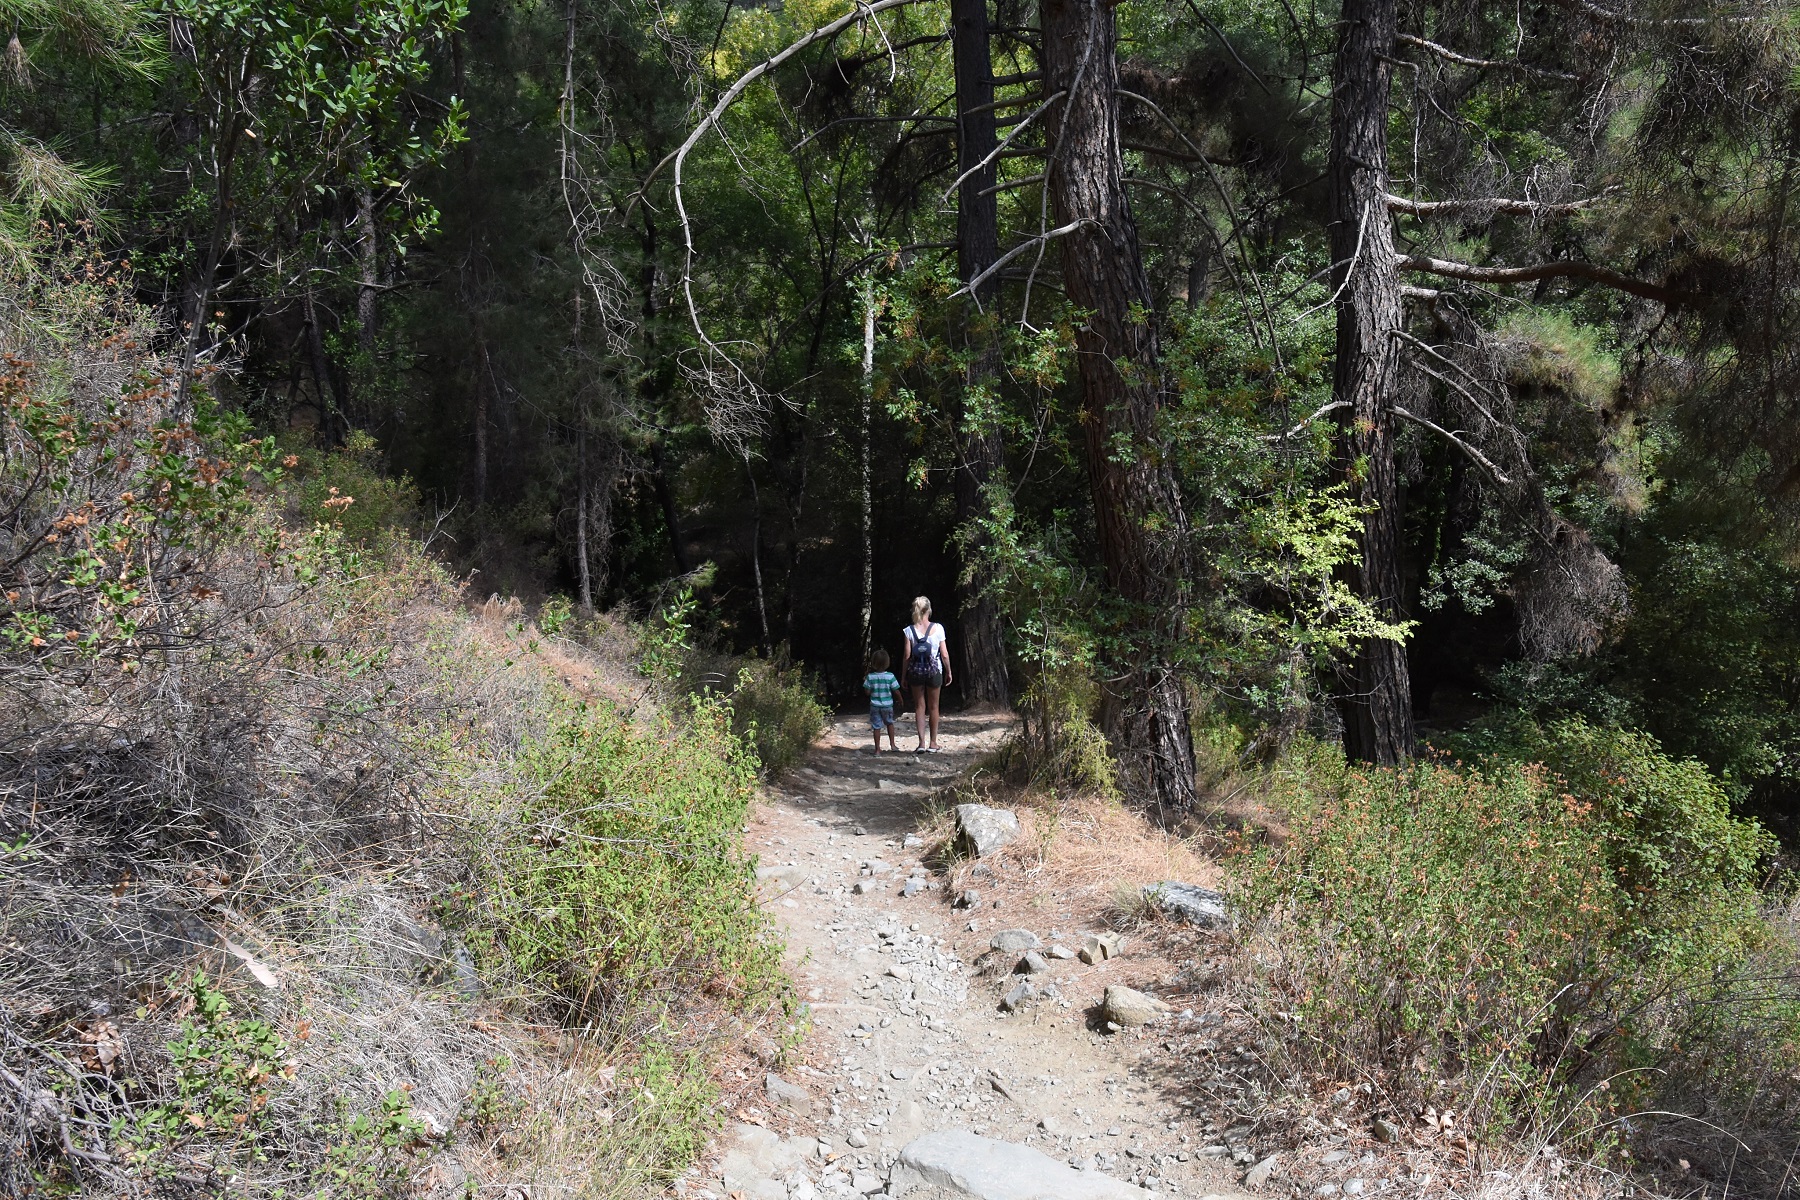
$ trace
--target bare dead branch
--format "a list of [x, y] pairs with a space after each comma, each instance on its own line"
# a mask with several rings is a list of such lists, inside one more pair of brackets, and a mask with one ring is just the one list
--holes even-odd
[[1483, 453], [1454, 433], [1426, 418], [1396, 405], [1391, 408], [1395, 415], [1414, 423], [1438, 435], [1453, 444], [1489, 473], [1496, 482], [1504, 486], [1510, 486], [1513, 481]]
[[1476, 58], [1461, 54], [1437, 43], [1405, 33], [1397, 35], [1397, 41], [1423, 49], [1447, 61], [1481, 69], [1498, 69], [1511, 70], [1546, 78], [1568, 81], [1575, 81], [1579, 77], [1574, 74], [1536, 66], [1512, 60], [1492, 60]]
[[1521, 283], [1553, 278], [1574, 278], [1587, 280], [1672, 307], [1690, 306], [1699, 303], [1700, 294], [1649, 282], [1594, 264], [1570, 260], [1519, 267], [1487, 267], [1416, 255], [1396, 255], [1396, 265], [1400, 270], [1426, 273], [1478, 283]]

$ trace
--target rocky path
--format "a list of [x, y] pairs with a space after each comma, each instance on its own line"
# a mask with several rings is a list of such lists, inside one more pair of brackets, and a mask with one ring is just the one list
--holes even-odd
[[[1108, 987], [1143, 981], [1128, 940], [1121, 956], [1109, 959], [1091, 942], [1087, 963], [1077, 952], [1100, 928], [1063, 897], [1011, 886], [1003, 855], [959, 882], [979, 897], [952, 896], [931, 842], [920, 835], [947, 787], [1000, 743], [1010, 724], [1004, 717], [947, 719], [940, 754], [872, 754], [863, 719], [842, 717], [807, 764], [774, 789], [749, 830], [769, 905], [786, 930], [791, 970], [813, 1021], [796, 1063], [763, 1078], [710, 1160], [678, 1190], [699, 1200], [723, 1194], [745, 1200], [808, 1200], [862, 1196], [978, 1196], [986, 1200], [1148, 1200], [1152, 1197], [1232, 1197], [1255, 1156], [1202, 1115], [1188, 1111], [1161, 1039], [1203, 1032], [1205, 1014], [1169, 1012], [1139, 1029], [1109, 1023], [1099, 1004]], [[1036, 973], [1014, 973], [1028, 950]]]

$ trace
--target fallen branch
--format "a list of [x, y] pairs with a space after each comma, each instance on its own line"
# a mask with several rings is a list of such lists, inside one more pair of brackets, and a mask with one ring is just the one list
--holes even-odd
[[1586, 209], [1602, 202], [1607, 197], [1595, 197], [1583, 200], [1563, 203], [1553, 203], [1507, 198], [1485, 198], [1436, 201], [1417, 201], [1390, 194], [1386, 198], [1387, 207], [1392, 211], [1415, 216], [1430, 216], [1470, 212], [1479, 213], [1487, 212], [1526, 215], [1562, 215]]

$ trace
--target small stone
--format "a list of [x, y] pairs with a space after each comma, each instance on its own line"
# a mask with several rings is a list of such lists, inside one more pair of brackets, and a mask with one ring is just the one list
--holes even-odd
[[865, 1148], [869, 1145], [867, 1136], [859, 1129], [851, 1129], [847, 1134], [845, 1139], [848, 1145], [854, 1148]]
[[861, 866], [871, 874], [881, 874], [891, 870], [891, 866], [887, 863], [878, 859], [872, 859], [864, 862]]
[[1108, 1136], [1120, 1136], [1123, 1132], [1121, 1127], [1117, 1126], [1113, 1126], [1108, 1128], [1106, 1132]]
[[921, 878], [916, 877], [908, 879], [901, 889], [900, 895], [904, 898], [911, 898], [928, 890], [927, 881]]
[[867, 827], [861, 824], [854, 826], [854, 833], [858, 836], [866, 836], [868, 832]]
[[1365, 1190], [1366, 1184], [1364, 1180], [1359, 1178], [1354, 1178], [1345, 1182], [1342, 1186], [1342, 1190], [1345, 1195], [1359, 1195]]
[[1035, 996], [1035, 991], [1029, 982], [1020, 982], [1005, 994], [1000, 1003], [1000, 1007], [1004, 1012], [1016, 1012]]
[[1053, 1116], [1045, 1115], [1038, 1120], [1037, 1127], [1044, 1132], [1052, 1136], [1064, 1136], [1066, 1129], [1062, 1122]]
[[1080, 960], [1090, 965], [1095, 965], [1119, 956], [1123, 949], [1123, 939], [1116, 933], [1109, 931], [1085, 936], [1079, 955]]
[[886, 968], [884, 975], [903, 981], [910, 981], [913, 975], [907, 966], [895, 964]]
[[1260, 1189], [1268, 1184], [1278, 1164], [1279, 1155], [1272, 1154], [1254, 1165], [1245, 1175], [1243, 1181], [1246, 1187], [1253, 1189]]
[[1383, 1118], [1378, 1118], [1373, 1122], [1372, 1133], [1376, 1140], [1385, 1143], [1397, 1143], [1400, 1139], [1400, 1129], [1396, 1124]]
[[990, 944], [993, 949], [1010, 953], [1037, 949], [1043, 944], [1037, 935], [1026, 929], [1015, 928], [998, 931], [990, 940]]
[[889, 1073], [891, 1078], [902, 1081], [910, 1079], [912, 1072], [903, 1068], [892, 1068]]
[[977, 907], [980, 903], [980, 893], [974, 889], [963, 889], [958, 895], [953, 903], [953, 907], [963, 909], [971, 909]]
[[1170, 1011], [1170, 1006], [1157, 998], [1121, 985], [1110, 985], [1105, 990], [1101, 1007], [1103, 1016], [1109, 1021], [1122, 1026], [1139, 1026], [1151, 1023]]
[[921, 836], [917, 834], [907, 834], [903, 841], [902, 849], [907, 850], [915, 849], [924, 847], [926, 843], [925, 839]]
[[1076, 957], [1076, 952], [1058, 943], [1049, 947], [1046, 953], [1048, 957], [1059, 960], [1070, 960]]
[[865, 895], [874, 891], [876, 886], [870, 879], [861, 879], [853, 885], [852, 892], [856, 895]]
[[868, 1195], [882, 1190], [884, 1186], [883, 1182], [876, 1174], [860, 1171], [853, 1174], [851, 1184], [853, 1190], [864, 1195]]
[[1015, 970], [1019, 973], [1032, 974], [1041, 973], [1050, 970], [1050, 963], [1036, 951], [1032, 950], [1026, 953], [1020, 960]]
[[977, 804], [962, 804], [955, 807], [955, 816], [958, 842], [967, 850], [978, 857], [988, 855], [1010, 843], [1019, 836], [1020, 826], [1017, 816], [1009, 810]]

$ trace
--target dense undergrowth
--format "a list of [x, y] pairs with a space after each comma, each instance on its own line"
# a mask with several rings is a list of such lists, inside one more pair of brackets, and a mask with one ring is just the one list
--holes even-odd
[[1236, 863], [1255, 1001], [1272, 1033], [1277, 1076], [1368, 1083], [1365, 1120], [1387, 1122], [1396, 1137], [1453, 1139], [1468, 1161], [1496, 1163], [1539, 1154], [1622, 1170], [1661, 1190], [1732, 1176], [1746, 1194], [1777, 1194], [1800, 1102], [1800, 957], [1791, 898], [1762, 890], [1772, 839], [1754, 823], [1732, 817], [1725, 792], [1701, 764], [1670, 759], [1647, 736], [1573, 721], [1502, 724], [1466, 738], [1467, 762], [1431, 757], [1399, 771], [1350, 768], [1334, 750], [1302, 742], [1267, 774], [1268, 800], [1289, 824], [1287, 840], [1246, 852]]
[[623, 1194], [683, 1167], [716, 1117], [712, 1064], [753, 1025], [789, 1034], [777, 944], [752, 903], [753, 873], [739, 841], [756, 765], [721, 701], [691, 703], [678, 687], [642, 675], [630, 633], [585, 650], [514, 617], [464, 609], [454, 583], [405, 529], [417, 506], [405, 484], [383, 482], [365, 441], [331, 454], [287, 450], [214, 407], [206, 378], [183, 385], [125, 277], [76, 251], [50, 253], [6, 280], [3, 460], [0, 469], [0, 977], [0, 1193], [37, 1194], [445, 1195], [519, 1184], [538, 1194]]

